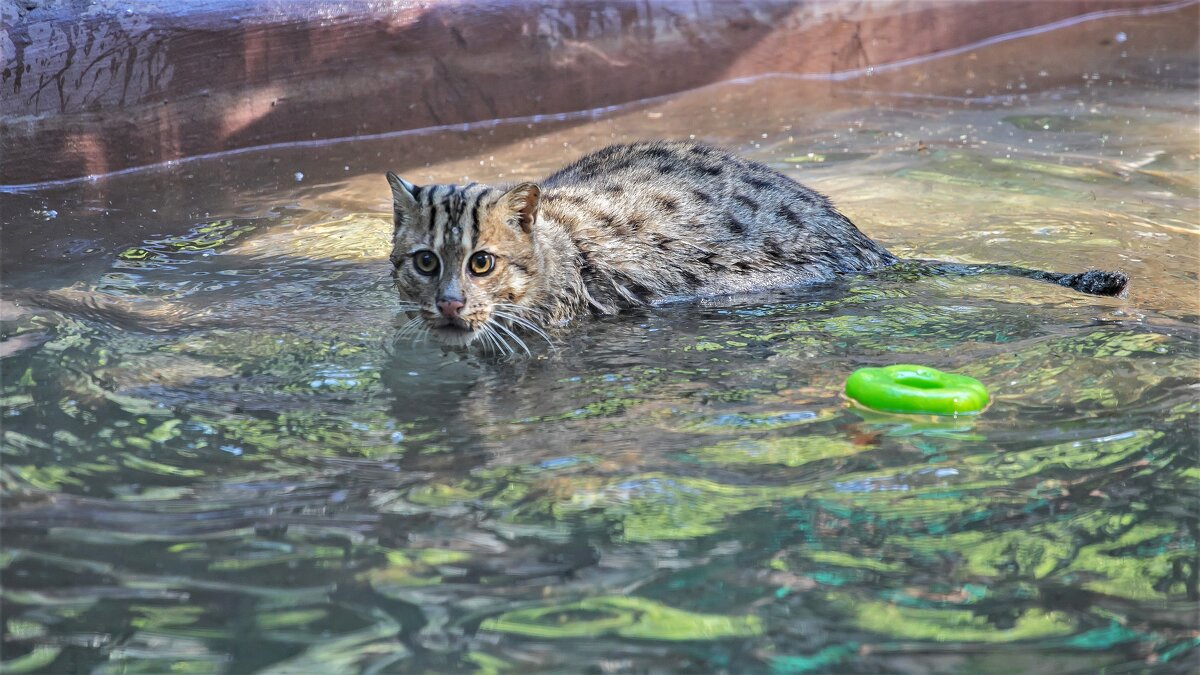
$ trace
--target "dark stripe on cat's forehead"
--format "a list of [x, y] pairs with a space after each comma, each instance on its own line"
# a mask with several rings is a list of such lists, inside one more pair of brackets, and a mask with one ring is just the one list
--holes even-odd
[[[462, 221], [467, 212], [468, 203], [470, 198], [470, 192], [474, 185], [474, 182], [462, 188], [457, 194], [457, 201], [456, 220], [460, 222]], [[468, 225], [464, 222], [464, 227]]]
[[477, 246], [481, 230], [481, 226], [479, 218], [479, 207], [486, 193], [486, 189], [477, 192], [472, 200], [470, 210], [470, 225], [472, 229], [472, 235], [471, 242], [472, 248]]
[[445, 212], [445, 222], [447, 229], [453, 226], [456, 222], [454, 215], [456, 200], [456, 193], [452, 188], [438, 205]]
[[[419, 204], [423, 210], [431, 210], [435, 196], [439, 186], [433, 185], [435, 186], [429, 186], [423, 190]], [[435, 219], [434, 215], [431, 215], [429, 219], [429, 226], [431, 231], [433, 230]]]
[[481, 210], [489, 208], [499, 202], [499, 197], [491, 198], [498, 191], [491, 187], [473, 182], [465, 186], [446, 184], [425, 186], [420, 193], [419, 204], [429, 212], [429, 228], [435, 239], [444, 247], [454, 242], [461, 242], [465, 231], [470, 233], [470, 245], [472, 249], [476, 246], [481, 235]]

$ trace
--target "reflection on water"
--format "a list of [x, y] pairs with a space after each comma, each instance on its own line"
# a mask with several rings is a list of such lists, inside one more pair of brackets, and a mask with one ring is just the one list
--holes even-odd
[[[982, 103], [859, 95], [837, 110], [813, 110], [814, 85], [781, 78], [708, 89], [575, 126], [534, 127], [512, 144], [479, 131], [422, 140], [486, 149], [428, 166], [407, 165], [399, 147], [384, 141], [198, 165], [53, 191], [3, 195], [6, 213], [20, 213], [4, 245], [32, 251], [6, 271], [6, 290], [41, 288], [42, 314], [3, 304], [3, 661], [10, 671], [104, 672], [668, 670], [723, 671], [1082, 671], [1156, 664], [1183, 670], [1195, 664], [1197, 591], [1197, 198], [1194, 81], [1141, 79], [1101, 88], [1049, 88]], [[830, 194], [865, 230], [903, 255], [1017, 263], [1052, 269], [1121, 268], [1133, 279], [1128, 299], [1095, 298], [1024, 280], [988, 277], [911, 279], [888, 272], [795, 291], [681, 304], [587, 323], [532, 360], [497, 361], [392, 340], [398, 323], [387, 277], [388, 193], [379, 173], [390, 164], [416, 182], [532, 178], [609, 141], [690, 134], [730, 145]], [[974, 376], [989, 385], [997, 402], [979, 419], [951, 420], [878, 415], [847, 407], [838, 392], [854, 367], [913, 361]], [[47, 239], [48, 222], [77, 238]], [[155, 193], [173, 181], [188, 189]]]

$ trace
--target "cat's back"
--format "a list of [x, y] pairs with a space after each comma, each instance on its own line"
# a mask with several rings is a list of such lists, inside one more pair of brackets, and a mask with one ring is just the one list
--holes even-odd
[[[628, 144], [612, 145], [584, 156], [551, 175], [541, 183], [546, 188], [578, 188], [613, 194], [620, 194], [631, 190], [637, 193], [657, 192], [673, 196], [696, 196], [701, 203], [723, 199], [737, 192], [739, 180], [750, 192], [793, 187], [805, 188], [794, 183], [790, 187], [776, 180], [782, 176], [763, 165], [750, 161], [723, 149], [692, 141], [642, 141]], [[695, 190], [701, 190], [703, 195], [692, 195]]]
[[768, 167], [714, 146], [692, 141], [645, 141], [610, 146], [583, 156], [541, 182], [550, 203], [558, 202], [582, 214], [585, 226], [598, 221], [617, 227], [600, 229], [618, 236], [654, 233], [684, 237], [697, 243], [758, 250], [769, 237], [794, 237], [806, 221], [815, 224], [823, 217], [836, 212], [826, 198]]
[[546, 213], [569, 231], [590, 269], [604, 276], [631, 276], [640, 285], [664, 279], [674, 292], [635, 293], [638, 297], [718, 293], [795, 285], [839, 273], [866, 270], [895, 261], [892, 255], [865, 236], [824, 197], [771, 168], [719, 148], [692, 141], [646, 141], [606, 147], [582, 157], [542, 181]]

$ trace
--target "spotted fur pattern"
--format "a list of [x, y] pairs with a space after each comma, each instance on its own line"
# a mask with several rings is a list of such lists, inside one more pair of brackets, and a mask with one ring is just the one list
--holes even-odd
[[770, 168], [707, 145], [685, 142], [647, 142], [612, 146], [583, 157], [543, 181], [542, 218], [566, 232], [576, 253], [574, 262], [587, 293], [589, 308], [604, 313], [678, 297], [715, 295], [795, 286], [845, 273], [862, 271], [893, 263], [896, 258], [861, 232], [822, 196]]
[[[708, 296], [795, 286], [895, 264], [896, 257], [864, 235], [823, 196], [763, 165], [701, 143], [655, 141], [611, 146], [583, 157], [537, 184], [524, 183], [509, 189], [474, 184], [415, 186], [390, 173], [396, 221], [392, 259], [397, 288], [414, 318], [409, 328], [429, 330], [444, 343], [464, 345], [481, 338], [501, 350], [521, 331], [543, 332], [588, 313], [608, 314], [683, 297]], [[468, 260], [479, 251], [494, 255], [495, 268], [483, 276], [470, 273]], [[422, 275], [413, 260], [424, 251], [436, 252], [440, 265], [437, 275]], [[460, 318], [452, 320], [438, 314], [437, 302], [449, 298], [464, 302]]]
[[[842, 273], [864, 271], [894, 262], [896, 258], [864, 235], [821, 195], [762, 165], [703, 144], [684, 142], [646, 142], [609, 147], [584, 157], [537, 184], [522, 184], [510, 189], [475, 184], [416, 186], [390, 174], [396, 220], [392, 256], [396, 286], [411, 312], [419, 315], [437, 338], [453, 345], [475, 341], [489, 323], [508, 331], [520, 331], [525, 323], [545, 329], [589, 313], [605, 314], [682, 297], [707, 296], [800, 285]], [[494, 255], [496, 267], [484, 277], [470, 273], [467, 260], [480, 250]], [[459, 323], [438, 315], [437, 302], [447, 297], [465, 302]], [[421, 274], [413, 258], [426, 250], [436, 253], [440, 264], [436, 275]]]

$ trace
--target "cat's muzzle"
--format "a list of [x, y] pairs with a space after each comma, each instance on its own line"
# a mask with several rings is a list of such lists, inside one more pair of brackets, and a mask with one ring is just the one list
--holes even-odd
[[432, 323], [430, 334], [434, 339], [443, 344], [453, 346], [465, 346], [469, 344], [475, 339], [477, 331], [461, 319], [440, 317]]

